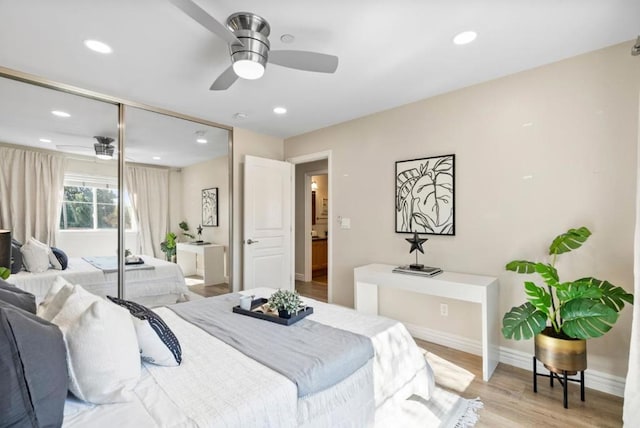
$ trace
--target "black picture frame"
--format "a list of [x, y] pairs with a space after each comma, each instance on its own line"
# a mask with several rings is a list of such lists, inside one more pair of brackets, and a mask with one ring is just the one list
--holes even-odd
[[218, 187], [212, 187], [214, 188], [202, 189], [202, 227], [218, 227]]
[[395, 233], [417, 233], [421, 234], [455, 236], [455, 154], [450, 154], [395, 162]]

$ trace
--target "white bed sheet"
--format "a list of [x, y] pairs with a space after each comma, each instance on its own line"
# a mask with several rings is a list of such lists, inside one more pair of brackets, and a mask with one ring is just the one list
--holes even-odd
[[[374, 345], [375, 357], [371, 362], [334, 387], [310, 396], [298, 398], [295, 385], [285, 377], [260, 364], [181, 318], [167, 308], [155, 309], [180, 339], [183, 352], [183, 365], [175, 368], [144, 364], [142, 378], [135, 390], [137, 398], [134, 402], [105, 406], [91, 406], [69, 399], [66, 406], [64, 426], [72, 428], [86, 426], [110, 428], [116, 426], [208, 427], [213, 426], [244, 427], [358, 427], [371, 426], [396, 404], [415, 394], [429, 399], [434, 386], [431, 370], [409, 334], [401, 323], [379, 317], [366, 316], [351, 310], [307, 299], [314, 308], [313, 320], [371, 337]], [[254, 289], [245, 293], [266, 296], [271, 293], [272, 289]], [[367, 390], [371, 376], [374, 377], [375, 391]]]
[[[125, 298], [150, 306], [173, 304], [189, 292], [186, 285], [182, 271], [177, 264], [147, 256], [143, 256], [144, 262], [155, 269], [125, 271]], [[7, 281], [22, 289], [35, 295], [37, 304], [43, 299], [56, 277], [60, 276], [74, 284], [80, 284], [88, 291], [97, 295], [104, 296], [108, 295], [117, 296], [117, 272], [105, 273], [81, 258], [70, 258], [67, 269], [63, 270], [50, 269], [41, 273], [34, 273], [22, 271], [9, 277]]]

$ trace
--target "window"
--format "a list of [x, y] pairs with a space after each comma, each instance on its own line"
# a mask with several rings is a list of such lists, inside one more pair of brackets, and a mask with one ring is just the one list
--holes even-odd
[[[118, 216], [117, 212], [118, 202], [118, 192], [113, 178], [105, 178], [89, 176], [81, 176], [65, 175], [64, 192], [59, 226], [61, 230], [77, 230], [116, 229], [118, 224]], [[125, 195], [125, 226], [128, 230], [132, 229], [132, 210], [131, 205]]]

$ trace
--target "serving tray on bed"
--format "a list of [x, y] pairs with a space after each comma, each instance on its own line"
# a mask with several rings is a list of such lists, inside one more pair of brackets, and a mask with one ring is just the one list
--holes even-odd
[[239, 305], [232, 308], [233, 312], [244, 315], [288, 326], [293, 324], [313, 313], [313, 307], [306, 307], [302, 310], [288, 318], [281, 317], [276, 315], [267, 314], [260, 312], [255, 312], [254, 309], [267, 303], [269, 299], [264, 298], [260, 298], [252, 300], [251, 310], [242, 309]]

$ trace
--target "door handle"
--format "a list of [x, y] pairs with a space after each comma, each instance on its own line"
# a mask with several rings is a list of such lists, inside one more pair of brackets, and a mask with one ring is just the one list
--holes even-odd
[[256, 243], [258, 243], [260, 242], [255, 240], [249, 239], [245, 242], [249, 245]]

